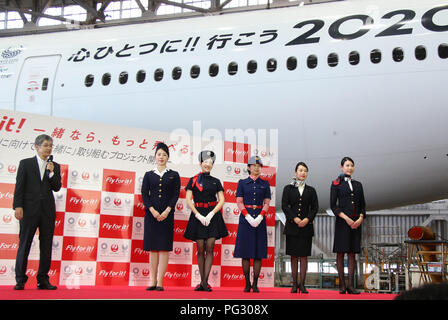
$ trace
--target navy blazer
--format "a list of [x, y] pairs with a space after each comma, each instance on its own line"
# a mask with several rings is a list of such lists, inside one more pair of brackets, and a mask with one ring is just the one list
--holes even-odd
[[178, 200], [180, 191], [180, 175], [175, 171], [168, 168], [168, 171], [161, 177], [152, 170], [145, 173], [141, 187], [142, 199], [146, 210], [149, 215], [149, 208], [152, 207], [160, 213], [162, 213], [167, 207], [171, 207], [171, 212], [174, 212], [176, 204]]
[[349, 217], [354, 220], [357, 220], [361, 214], [366, 218], [366, 204], [362, 184], [358, 181], [351, 179], [353, 190], [352, 192], [347, 181], [341, 180], [334, 180], [331, 186], [330, 199], [330, 207], [337, 218], [342, 211]]

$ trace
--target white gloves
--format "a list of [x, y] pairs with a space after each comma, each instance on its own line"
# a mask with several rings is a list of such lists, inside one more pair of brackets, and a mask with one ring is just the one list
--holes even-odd
[[204, 216], [201, 214], [196, 214], [195, 216], [205, 227], [209, 226], [211, 220], [215, 214], [211, 211], [206, 215], [208, 216]]
[[258, 225], [262, 222], [263, 218], [263, 217], [260, 213], [254, 220], [256, 224], [256, 227], [258, 227]]
[[245, 218], [251, 226], [255, 228], [256, 226], [257, 228], [257, 225], [254, 218], [249, 214], [246, 214]]
[[263, 219], [263, 217], [262, 215], [258, 215], [255, 219], [249, 214], [248, 213], [245, 217], [245, 218], [252, 227], [256, 228], [260, 224]]
[[206, 220], [206, 226], [209, 226], [211, 220], [215, 214], [216, 213], [214, 213], [211, 211], [210, 211], [205, 218]]
[[206, 220], [206, 216], [205, 218], [204, 216], [200, 214], [196, 214], [195, 217], [205, 226], [207, 226], [208, 225]]

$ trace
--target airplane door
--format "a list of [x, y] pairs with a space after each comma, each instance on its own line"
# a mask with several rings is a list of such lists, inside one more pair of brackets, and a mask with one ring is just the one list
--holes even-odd
[[51, 55], [49, 56], [45, 56], [29, 57], [25, 59], [17, 84], [15, 98], [15, 110], [33, 113], [48, 115], [52, 115], [53, 89], [57, 70], [61, 55]]

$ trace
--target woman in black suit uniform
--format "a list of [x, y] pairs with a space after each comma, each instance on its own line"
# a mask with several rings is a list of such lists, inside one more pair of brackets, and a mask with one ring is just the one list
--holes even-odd
[[180, 176], [177, 172], [167, 168], [167, 164], [169, 157], [169, 150], [167, 145], [163, 143], [158, 143], [156, 149], [155, 155], [157, 167], [145, 173], [141, 187], [142, 198], [145, 208], [143, 249], [150, 252], [151, 285], [146, 290], [152, 290], [163, 291], [163, 279], [168, 265], [169, 257], [169, 253], [173, 248], [174, 220], [174, 214], [180, 191]]
[[[305, 283], [307, 267], [307, 257], [311, 255], [312, 239], [314, 235], [313, 221], [318, 210], [318, 201], [317, 194], [314, 188], [304, 183], [308, 175], [308, 168], [305, 163], [299, 162], [295, 168], [295, 177], [291, 183], [284, 187], [282, 199], [282, 209], [286, 217], [286, 221], [284, 233], [286, 236], [286, 254], [291, 255], [291, 264], [293, 283], [291, 293], [297, 293], [297, 289], [303, 293], [308, 293], [305, 287]], [[297, 279], [298, 273], [298, 257], [300, 257], [300, 283], [299, 285]]]
[[[348, 157], [344, 157], [341, 162], [341, 166], [342, 174], [331, 184], [330, 202], [330, 206], [336, 218], [333, 252], [337, 253], [337, 267], [340, 286], [340, 293], [359, 294], [354, 288], [355, 254], [361, 252], [361, 225], [366, 215], [366, 206], [362, 184], [358, 181], [351, 179], [354, 171], [354, 161]], [[344, 254], [347, 253], [348, 259], [348, 269], [349, 273], [348, 282], [348, 286], [345, 285], [344, 272]]]

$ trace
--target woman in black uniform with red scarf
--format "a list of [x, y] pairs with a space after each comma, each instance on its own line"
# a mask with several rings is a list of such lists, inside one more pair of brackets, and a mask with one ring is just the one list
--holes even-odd
[[199, 160], [201, 169], [200, 173], [190, 179], [186, 187], [186, 197], [187, 203], [192, 211], [185, 232], [184, 237], [197, 242], [197, 253], [198, 265], [201, 278], [201, 283], [195, 289], [195, 291], [213, 291], [208, 284], [208, 279], [213, 262], [214, 250], [215, 241], [228, 235], [227, 229], [221, 213], [221, 209], [225, 203], [224, 190], [220, 180], [210, 175], [216, 157], [213, 151], [202, 151], [199, 155]]
[[[366, 206], [362, 184], [358, 181], [352, 179], [354, 168], [354, 161], [348, 157], [344, 157], [341, 162], [341, 168], [342, 172], [336, 180], [334, 180], [331, 186], [330, 201], [330, 206], [336, 218], [333, 252], [337, 253], [337, 267], [340, 286], [340, 293], [359, 294], [359, 292], [354, 288], [355, 254], [361, 252], [361, 225], [366, 215]], [[346, 253], [348, 257], [348, 269], [349, 273], [348, 282], [348, 286], [346, 286], [344, 276], [344, 254]]]

